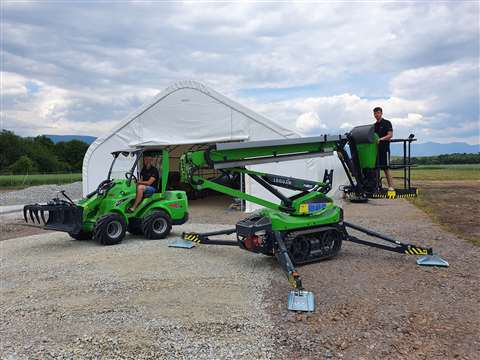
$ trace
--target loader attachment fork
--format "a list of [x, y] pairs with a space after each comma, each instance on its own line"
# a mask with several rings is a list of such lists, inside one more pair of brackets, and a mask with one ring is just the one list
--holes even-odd
[[30, 218], [33, 225], [49, 230], [53, 230], [67, 232], [73, 234], [78, 234], [81, 230], [83, 218], [83, 209], [72, 202], [70, 198], [68, 202], [57, 198], [44, 205], [38, 204], [28, 205], [24, 206], [23, 213], [25, 222], [28, 223]]

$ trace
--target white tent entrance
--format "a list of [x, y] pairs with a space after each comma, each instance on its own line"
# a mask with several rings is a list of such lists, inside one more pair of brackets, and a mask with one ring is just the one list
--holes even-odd
[[[84, 158], [83, 167], [83, 191], [84, 195], [94, 190], [107, 176], [112, 151], [140, 146], [151, 147], [168, 146], [171, 150], [170, 168], [174, 179], [178, 170], [178, 159], [183, 152], [189, 149], [196, 149], [222, 142], [265, 140], [300, 137], [300, 135], [258, 114], [200, 83], [192, 81], [181, 81], [170, 86], [152, 100], [129, 115], [105, 136], [96, 140], [89, 148]], [[249, 168], [274, 174], [321, 181], [325, 168], [334, 170], [334, 191], [341, 184], [345, 183], [345, 176], [340, 162], [336, 156], [314, 159], [298, 160], [279, 163], [256, 165]], [[258, 184], [246, 177], [243, 185], [247, 193], [272, 200], [273, 196]], [[257, 208], [255, 204], [247, 202], [245, 211], [251, 211]], [[125, 161], [125, 170], [129, 169], [129, 161]], [[212, 172], [212, 176], [218, 175]]]

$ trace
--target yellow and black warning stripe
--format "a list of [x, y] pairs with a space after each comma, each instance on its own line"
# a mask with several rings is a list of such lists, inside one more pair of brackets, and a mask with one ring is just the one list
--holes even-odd
[[427, 255], [428, 253], [429, 252], [425, 249], [420, 248], [412, 247], [409, 246], [405, 251], [406, 254], [417, 255]]
[[417, 195], [413, 193], [409, 193], [407, 194], [397, 194], [397, 198], [409, 198], [416, 197]]
[[184, 233], [183, 236], [184, 240], [188, 240], [193, 242], [200, 243], [201, 241], [200, 236], [196, 233]]
[[411, 192], [405, 193], [396, 191], [392, 191], [384, 192], [374, 193], [369, 196], [370, 198], [379, 199], [387, 199], [408, 198], [412, 198], [417, 196], [418, 192], [418, 190], [414, 191], [416, 192]]

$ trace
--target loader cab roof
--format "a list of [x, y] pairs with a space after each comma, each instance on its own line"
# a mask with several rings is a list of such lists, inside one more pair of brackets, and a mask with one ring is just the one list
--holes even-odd
[[129, 156], [130, 154], [134, 155], [146, 152], [150, 152], [161, 151], [166, 147], [153, 146], [151, 147], [131, 148], [127, 149], [117, 150], [111, 152], [112, 156], [117, 156], [121, 154], [125, 156]]
[[112, 156], [117, 156], [121, 154], [125, 156], [127, 156], [136, 152], [138, 150], [132, 149], [125, 149], [123, 150], [118, 150], [111, 152]]

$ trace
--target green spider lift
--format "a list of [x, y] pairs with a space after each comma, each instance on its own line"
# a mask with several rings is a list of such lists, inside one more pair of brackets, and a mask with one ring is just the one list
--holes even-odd
[[[237, 223], [235, 228], [207, 233], [183, 233], [182, 238], [187, 241], [213, 245], [234, 245], [246, 250], [276, 257], [293, 289], [289, 294], [288, 309], [299, 311], [313, 311], [315, 302], [313, 293], [305, 290], [296, 266], [334, 257], [341, 249], [342, 241], [348, 241], [381, 249], [405, 254], [433, 256], [433, 249], [404, 243], [354, 224], [344, 221], [342, 209], [334, 204], [333, 200], [326, 195], [332, 188], [333, 170], [325, 171], [323, 181], [312, 181], [249, 170], [244, 166], [323, 156], [331, 154], [336, 151], [342, 154], [346, 170], [357, 184], [362, 184], [358, 173], [351, 173], [350, 169], [362, 169], [355, 155], [351, 160], [344, 148], [349, 143], [351, 152], [357, 146], [354, 139], [361, 140], [365, 133], [352, 133], [345, 135], [339, 135], [265, 141], [245, 142], [219, 143], [206, 150], [190, 151], [182, 155], [180, 165], [182, 181], [190, 184], [198, 190], [209, 189], [258, 204], [265, 207], [258, 212]], [[227, 174], [240, 173], [250, 177], [279, 199], [278, 203], [259, 198], [236, 189], [213, 182], [199, 175], [199, 170], [207, 168], [218, 170]], [[363, 240], [349, 234], [347, 227], [387, 243], [385, 244]], [[236, 234], [236, 240], [211, 239], [213, 236]], [[296, 191], [293, 196], [286, 196], [277, 188], [284, 188]], [[444, 266], [447, 264], [433, 261], [432, 265]], [[360, 147], [358, 153], [363, 151]]]

